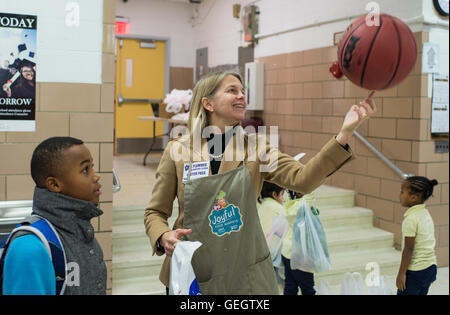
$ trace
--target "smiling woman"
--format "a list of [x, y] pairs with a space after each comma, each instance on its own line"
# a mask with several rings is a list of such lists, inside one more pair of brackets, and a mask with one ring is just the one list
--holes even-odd
[[[358, 105], [352, 106], [346, 116], [340, 132], [328, 142], [316, 156], [304, 165], [279, 150], [265, 139], [265, 135], [245, 134], [241, 124], [245, 117], [247, 106], [243, 81], [239, 74], [231, 72], [219, 72], [210, 74], [200, 80], [194, 88], [188, 125], [188, 133], [169, 142], [157, 170], [152, 198], [145, 212], [145, 226], [155, 254], [167, 254], [159, 278], [168, 288], [171, 258], [175, 244], [182, 240], [197, 241], [203, 243], [192, 256], [192, 265], [202, 294], [279, 294], [271, 257], [257, 214], [256, 201], [265, 180], [289, 189], [306, 194], [318, 187], [325, 179], [353, 157], [347, 143], [354, 130], [366, 119], [375, 112], [375, 105], [369, 97]], [[172, 212], [174, 198], [178, 198], [179, 214], [171, 231], [166, 221]], [[256, 159], [250, 159], [254, 152], [258, 152]], [[199, 167], [203, 175], [199, 176]]]
[[203, 107], [207, 112], [210, 125], [217, 126], [223, 133], [226, 126], [234, 126], [245, 119], [246, 105], [245, 92], [240, 78], [233, 75], [229, 75], [225, 77], [215, 93], [210, 97], [204, 97], [200, 100]]
[[[191, 133], [198, 127], [203, 131], [207, 124], [217, 126], [209, 120], [217, 118], [219, 123], [218, 127], [222, 130], [223, 124], [226, 117], [231, 118], [229, 114], [225, 117], [220, 117], [220, 113], [232, 110], [222, 103], [227, 102], [234, 101], [244, 107], [243, 114], [245, 115], [246, 102], [245, 101], [245, 95], [243, 87], [243, 80], [239, 74], [231, 72], [219, 72], [208, 75], [200, 80], [195, 86], [190, 107], [191, 108], [189, 117], [188, 128]], [[242, 111], [239, 115], [240, 121], [243, 121]], [[194, 126], [194, 122], [200, 122], [200, 126]], [[227, 99], [222, 100], [219, 96], [227, 96]], [[228, 125], [229, 127], [234, 125], [231, 121]], [[219, 112], [214, 113], [215, 109]], [[237, 93], [241, 92], [242, 96]], [[224, 89], [228, 87], [228, 91]], [[236, 92], [238, 96], [236, 99]]]

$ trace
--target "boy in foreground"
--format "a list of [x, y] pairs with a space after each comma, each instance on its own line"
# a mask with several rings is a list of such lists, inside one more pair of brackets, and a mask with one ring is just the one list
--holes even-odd
[[[94, 229], [89, 221], [93, 218], [99, 216], [104, 212], [97, 208], [101, 193], [100, 176], [95, 172], [92, 157], [88, 149], [81, 140], [69, 137], [54, 137], [46, 140], [37, 146], [33, 153], [31, 164], [31, 175], [36, 185], [33, 200], [33, 209], [32, 214], [47, 219], [61, 241], [66, 263], [66, 271], [65, 280], [59, 293], [67, 295], [88, 294], [106, 294], [106, 268], [103, 258], [103, 252], [94, 236]], [[35, 234], [28, 234], [13, 239], [7, 251], [4, 263], [3, 284], [3, 294], [38, 294], [53, 295], [57, 293], [56, 284], [58, 280], [56, 276], [52, 260], [42, 241]]]

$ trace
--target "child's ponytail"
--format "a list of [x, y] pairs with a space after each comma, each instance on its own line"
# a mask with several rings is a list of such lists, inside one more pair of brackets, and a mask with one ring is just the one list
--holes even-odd
[[433, 187], [437, 185], [438, 181], [435, 179], [429, 180], [428, 178], [419, 176], [411, 176], [413, 177], [409, 177], [405, 180], [409, 183], [409, 188], [411, 192], [411, 193], [415, 193], [420, 195], [422, 199], [422, 203], [426, 201], [430, 197], [433, 195]]

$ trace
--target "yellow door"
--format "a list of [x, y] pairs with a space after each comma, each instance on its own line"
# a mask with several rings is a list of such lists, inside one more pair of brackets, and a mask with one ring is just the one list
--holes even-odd
[[[122, 143], [129, 142], [137, 143], [144, 147], [140, 151], [145, 152], [150, 144], [149, 138], [153, 138], [153, 121], [138, 120], [138, 116], [153, 116], [152, 105], [148, 102], [123, 102], [119, 105], [119, 94], [123, 99], [148, 100], [164, 100], [165, 64], [165, 41], [153, 41], [134, 39], [126, 39], [122, 38], [117, 40], [116, 84], [115, 121], [115, 143], [116, 153], [118, 153], [117, 146], [118, 142]], [[163, 123], [156, 123], [156, 135], [163, 134]]]

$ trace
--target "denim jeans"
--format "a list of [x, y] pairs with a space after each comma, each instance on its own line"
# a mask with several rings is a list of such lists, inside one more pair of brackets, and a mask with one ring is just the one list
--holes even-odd
[[435, 264], [423, 270], [417, 271], [411, 271], [409, 269], [406, 273], [406, 289], [403, 291], [398, 290], [396, 295], [427, 295], [430, 286], [432, 282], [436, 281], [437, 268]]

